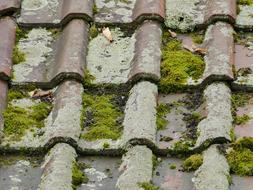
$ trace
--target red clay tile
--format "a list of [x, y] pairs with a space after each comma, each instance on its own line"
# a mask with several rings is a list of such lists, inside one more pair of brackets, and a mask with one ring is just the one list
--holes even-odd
[[12, 14], [14, 12], [18, 11], [18, 10], [20, 7], [21, 0], [1, 0], [0, 3], [0, 15]]
[[13, 50], [15, 43], [15, 37], [16, 25], [14, 21], [14, 20], [9, 17], [5, 17], [5, 18], [0, 19], [0, 63], [0, 78], [6, 80], [10, 78], [11, 77], [12, 57]]

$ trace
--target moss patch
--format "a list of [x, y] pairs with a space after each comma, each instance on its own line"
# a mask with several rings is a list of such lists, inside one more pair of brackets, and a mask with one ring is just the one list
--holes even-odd
[[156, 122], [157, 130], [164, 130], [166, 127], [168, 123], [169, 122], [165, 119], [166, 113], [167, 115], [170, 111], [170, 108], [165, 104], [159, 104], [156, 109], [157, 113], [156, 116], [157, 114]]
[[203, 43], [204, 39], [204, 35], [195, 33], [194, 33], [192, 34], [191, 35], [192, 39], [194, 43], [201, 44]]
[[76, 186], [81, 185], [83, 183], [88, 183], [89, 179], [88, 178], [85, 174], [81, 169], [80, 165], [75, 161], [72, 164], [72, 181], [73, 189], [76, 189]]
[[123, 116], [123, 112], [116, 106], [112, 104], [112, 100], [113, 96], [111, 95], [102, 95], [104, 96], [94, 95], [84, 94], [83, 97], [83, 106], [81, 122], [84, 126], [88, 128], [87, 132], [81, 136], [83, 139], [91, 141], [99, 139], [111, 139], [115, 140], [119, 138], [121, 136], [122, 128], [121, 124], [117, 121]]
[[20, 50], [16, 45], [13, 50], [13, 54], [12, 57], [13, 63], [14, 65], [24, 62], [26, 60], [25, 55], [26, 54], [21, 51]]
[[140, 182], [138, 183], [139, 187], [143, 188], [145, 190], [158, 190], [158, 187], [157, 187], [151, 183], [145, 182]]
[[89, 36], [90, 40], [97, 37], [99, 33], [99, 31], [95, 24], [93, 24], [90, 28], [89, 32]]
[[170, 166], [170, 170], [171, 168], [172, 170], [176, 169], [176, 165], [174, 164], [170, 164], [169, 168]]
[[52, 105], [48, 103], [42, 102], [36, 105], [28, 107], [27, 109], [22, 108], [9, 104], [7, 108], [4, 112], [3, 114], [4, 120], [4, 135], [12, 140], [17, 141], [21, 139], [25, 134], [26, 130], [31, 130], [34, 128], [40, 128], [44, 127], [44, 120], [49, 114], [52, 108]]
[[237, 125], [243, 125], [247, 123], [251, 118], [251, 117], [245, 114], [241, 115], [243, 116], [236, 116], [234, 119], [234, 123]]
[[95, 79], [95, 77], [94, 76], [90, 74], [90, 72], [86, 69], [84, 73], [84, 82], [83, 80], [84, 86], [89, 87], [92, 85], [92, 81], [96, 80]]
[[168, 42], [164, 48], [162, 57], [161, 70], [161, 78], [159, 84], [159, 90], [163, 93], [169, 93], [183, 90], [185, 88], [187, 81], [187, 79], [191, 78], [195, 80], [199, 79], [202, 75], [204, 70], [205, 65], [202, 57], [201, 56], [192, 54], [192, 53], [182, 49], [182, 45], [180, 41], [176, 40], [170, 40], [172, 41]]
[[27, 36], [28, 32], [18, 27], [17, 26], [16, 33], [16, 43], [19, 42], [20, 39], [27, 38]]
[[190, 171], [194, 171], [196, 170], [202, 165], [203, 161], [203, 156], [200, 154], [194, 154], [196, 155], [192, 155], [186, 159], [183, 163], [183, 165], [182, 165], [184, 170], [189, 172]]
[[240, 5], [253, 5], [253, 0], [239, 0], [236, 2]]

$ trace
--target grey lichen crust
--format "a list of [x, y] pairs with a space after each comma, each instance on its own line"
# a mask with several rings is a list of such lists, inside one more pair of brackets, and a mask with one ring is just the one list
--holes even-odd
[[143, 190], [138, 184], [138, 183], [147, 182], [147, 183], [151, 181], [152, 177], [152, 170], [153, 166], [152, 161], [152, 151], [146, 147], [144, 146], [135, 146], [129, 150], [123, 158], [123, 161], [120, 167], [120, 171], [122, 171], [123, 172], [119, 178], [117, 182], [116, 187], [118, 190]]
[[192, 31], [195, 27], [195, 26], [204, 22], [204, 10], [206, 6], [205, 5], [206, 0], [203, 1], [199, 0], [167, 0], [166, 3], [166, 18], [165, 23], [167, 27], [180, 30], [183, 32]]
[[[13, 81], [16, 82], [25, 82], [29, 75], [33, 72], [34, 68], [36, 68], [42, 65], [46, 66], [46, 61], [48, 56], [52, 53], [53, 49], [52, 50], [51, 45], [53, 41], [52, 33], [48, 31], [45, 29], [40, 28], [38, 29], [34, 29], [30, 31], [27, 35], [27, 38], [25, 38], [21, 39], [17, 45], [20, 51], [24, 53], [25, 55], [25, 61], [16, 65], [15, 64], [13, 68], [14, 72], [14, 77]], [[33, 79], [36, 80], [36, 76], [33, 76]], [[42, 72], [41, 69], [40, 72]]]
[[98, 9], [99, 9], [99, 13], [95, 18], [96, 22], [101, 22], [99, 23], [107, 22], [111, 22], [111, 18], [115, 18], [115, 21], [118, 22], [128, 23], [132, 22], [132, 18], [133, 10], [136, 0], [129, 0], [125, 1], [119, 0], [95, 0], [95, 3]]
[[237, 17], [236, 22], [237, 27], [242, 28], [249, 28], [253, 29], [253, 19], [252, 15], [253, 11], [253, 5], [249, 6], [243, 6], [239, 5], [240, 11], [240, 12]]
[[195, 177], [193, 179], [194, 185], [196, 190], [228, 190], [229, 188], [229, 183], [228, 179], [230, 175], [229, 172], [229, 166], [227, 162], [225, 157], [220, 153], [217, 147], [217, 145], [213, 145], [207, 149], [203, 154], [203, 163], [195, 173]]
[[40, 190], [48, 190], [52, 189], [57, 190], [72, 190], [72, 164], [75, 160], [77, 156], [77, 155], [74, 148], [67, 144], [56, 144], [50, 151], [47, 155], [45, 159], [44, 163], [42, 166], [43, 170], [43, 174], [41, 179], [41, 183], [39, 187]]
[[81, 114], [82, 95], [83, 89], [81, 84], [73, 81], [67, 81], [62, 84], [56, 91], [56, 95], [58, 92], [58, 99], [56, 96], [56, 101], [53, 110], [47, 118], [45, 122], [45, 133], [43, 137], [44, 141], [46, 142], [53, 138], [61, 137], [62, 138], [70, 138], [76, 141], [78, 141], [81, 130], [80, 118]]
[[124, 144], [131, 140], [142, 140], [151, 142], [155, 143], [156, 131], [156, 106], [158, 90], [156, 85], [152, 83], [148, 82], [140, 82], [132, 88], [129, 98], [126, 105], [125, 113], [125, 117], [123, 122], [124, 130], [122, 139]]
[[124, 37], [124, 33], [120, 31], [117, 27], [116, 29], [111, 29], [112, 34], [114, 42], [110, 43], [101, 33], [89, 43], [89, 50], [87, 58], [87, 67], [89, 71], [95, 78], [94, 83], [125, 83], [128, 79], [128, 75], [130, 71], [131, 61], [134, 55], [134, 50], [135, 40], [134, 35], [131, 37]]
[[223, 83], [213, 83], [206, 88], [204, 92], [204, 97], [206, 101], [207, 107], [207, 117], [201, 121], [197, 127], [198, 128], [198, 132], [197, 132], [199, 135], [196, 142], [195, 147], [198, 147], [202, 145], [206, 142], [215, 140], [219, 139], [226, 140], [231, 140], [230, 133], [230, 132], [232, 128], [232, 121], [233, 121], [231, 113], [231, 92], [229, 88]]

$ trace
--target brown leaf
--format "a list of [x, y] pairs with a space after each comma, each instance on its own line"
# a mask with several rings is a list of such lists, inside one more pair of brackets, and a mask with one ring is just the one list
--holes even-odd
[[203, 48], [194, 48], [194, 52], [195, 52], [201, 55], [206, 55], [207, 53], [207, 49]]
[[32, 97], [43, 97], [50, 96], [51, 98], [52, 94], [52, 90], [43, 91], [43, 90], [36, 89], [36, 90], [29, 92], [29, 95]]
[[183, 45], [183, 48], [193, 53], [194, 53], [194, 49], [191, 47], [187, 45]]
[[174, 32], [170, 30], [167, 31], [170, 33], [171, 37], [175, 38], [176, 36], [177, 38], [177, 33]]
[[107, 28], [103, 28], [102, 32], [105, 37], [111, 42], [113, 42], [113, 38], [110, 30], [108, 26]]

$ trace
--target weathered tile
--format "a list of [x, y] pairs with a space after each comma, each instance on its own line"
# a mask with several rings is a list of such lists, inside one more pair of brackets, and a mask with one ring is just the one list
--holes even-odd
[[217, 22], [217, 23], [208, 27], [205, 37], [205, 40], [203, 46], [207, 49], [207, 53], [204, 58], [205, 60], [206, 65], [203, 77], [206, 80], [232, 80], [233, 78], [232, 66], [234, 65], [234, 52], [233, 33], [233, 29], [231, 25], [229, 24], [224, 23], [220, 22]]
[[6, 155], [8, 156], [1, 155], [0, 158], [0, 179], [1, 189], [37, 189], [40, 182], [40, 179], [42, 174], [42, 170], [40, 167], [42, 161], [42, 157], [33, 157], [18, 155]]
[[147, 80], [156, 81], [160, 78], [160, 68], [161, 52], [160, 48], [161, 44], [161, 25], [155, 21], [146, 21], [132, 34], [127, 31], [121, 30], [119, 28], [111, 29], [112, 34], [114, 42], [109, 42], [101, 33], [95, 38], [90, 41], [88, 49], [89, 49], [87, 59], [87, 68], [90, 74], [96, 78], [91, 82], [94, 84], [123, 84], [138, 80], [143, 78]]
[[51, 88], [56, 86], [62, 81], [66, 79], [75, 79], [81, 81], [83, 80], [85, 63], [86, 48], [88, 37], [88, 24], [82, 20], [77, 19], [72, 21], [64, 28], [62, 32], [57, 35], [60, 37], [54, 37], [52, 31], [41, 28], [37, 29], [33, 29], [27, 34], [27, 38], [22, 38], [17, 45], [20, 51], [25, 54], [25, 61], [14, 66], [14, 72], [13, 85], [24, 85], [33, 83], [34, 84], [41, 87]]
[[201, 146], [206, 146], [213, 143], [218, 142], [225, 142], [231, 140], [230, 133], [231, 135], [232, 123], [233, 119], [231, 113], [231, 92], [228, 86], [223, 83], [213, 83], [206, 88], [204, 92], [204, 98], [206, 102], [207, 107], [206, 108], [207, 113], [207, 117], [201, 121], [198, 125], [198, 137], [195, 145], [195, 149]]
[[141, 144], [155, 144], [156, 135], [156, 108], [157, 98], [158, 94], [156, 85], [149, 82], [140, 82], [131, 89], [128, 101], [127, 102], [125, 111], [125, 115], [123, 123], [124, 129], [122, 139], [123, 143], [137, 142]]
[[92, 12], [93, 0], [85, 0], [87, 1], [79, 0], [32, 0], [34, 1], [27, 0], [23, 0], [22, 5], [21, 14], [19, 18], [17, 19], [19, 24], [23, 26], [42, 26], [40, 27], [49, 26], [61, 26], [67, 24], [71, 19], [78, 18], [83, 18], [88, 21], [91, 21], [93, 14]]
[[62, 141], [74, 144], [78, 141], [81, 131], [81, 127], [80, 120], [81, 114], [82, 96], [83, 88], [81, 84], [77, 82], [73, 81], [66, 81], [61, 84], [57, 89], [55, 93], [55, 97], [54, 106], [48, 117], [46, 118], [44, 131], [46, 131], [42, 138], [45, 139], [48, 145], [54, 144], [59, 141]]
[[151, 181], [152, 177], [152, 166], [153, 168], [152, 159], [152, 151], [146, 147], [144, 146], [134, 146], [134, 147], [129, 149], [129, 150], [123, 158], [123, 161], [120, 167], [121, 174], [117, 181], [116, 188], [120, 190], [140, 190], [142, 189], [139, 184], [144, 182], [148, 183]]
[[216, 0], [212, 1], [204, 0], [203, 1], [197, 0], [166, 0], [166, 16], [165, 23], [169, 28], [178, 29], [184, 32], [192, 31], [196, 28], [202, 27], [208, 25], [208, 23], [216, 21], [227, 21], [231, 23], [235, 23], [236, 11], [236, 4], [235, 0]]
[[121, 162], [121, 157], [111, 157], [91, 156], [87, 156], [83, 157], [79, 157], [78, 160], [79, 163], [84, 164], [90, 166], [90, 167], [84, 169], [85, 174], [86, 174], [89, 179], [88, 183], [82, 183], [79, 187], [78, 185], [77, 190], [83, 190], [92, 188], [96, 190], [115, 189], [118, 177], [119, 177], [120, 173], [118, 169]]
[[11, 14], [18, 11], [20, 8], [21, 0], [1, 0], [0, 3], [0, 15], [4, 15]]
[[15, 36], [16, 26], [15, 22], [12, 18], [8, 17], [7, 17], [0, 19], [0, 29], [1, 27], [0, 34], [0, 42], [1, 40], [0, 47], [0, 78], [6, 80], [7, 80], [11, 77], [12, 59], [13, 50], [15, 42]]
[[50, 189], [59, 190], [72, 190], [72, 169], [73, 161], [74, 163], [77, 156], [77, 155], [74, 148], [67, 144], [56, 144], [50, 151], [47, 155], [46, 154], [45, 160], [42, 166], [43, 170], [43, 173], [41, 178], [41, 182], [39, 188], [41, 190], [52, 190]]
[[252, 15], [253, 9], [253, 5], [238, 5], [239, 7], [240, 12], [239, 13], [236, 20], [236, 25], [235, 23], [236, 28], [242, 29], [245, 30], [251, 30], [252, 32], [253, 28], [253, 20]]
[[161, 25], [154, 21], [145, 21], [138, 30], [136, 34], [135, 55], [132, 61], [131, 66], [131, 70], [128, 77], [131, 79], [129, 80], [135, 80], [139, 78], [146, 78], [146, 79], [150, 78], [154, 81], [158, 81], [160, 77], [160, 71], [161, 49], [160, 51], [161, 43], [161, 38], [162, 36]]
[[228, 177], [230, 176], [229, 171], [229, 166], [224, 155], [221, 154], [217, 147], [217, 145], [213, 145], [207, 149], [203, 154], [203, 163], [195, 173], [195, 177], [193, 178], [194, 186], [196, 190], [205, 190], [209, 189], [211, 190], [215, 189], [224, 190], [228, 190], [229, 188], [229, 184]]
[[141, 1], [143, 0], [130, 0], [126, 2], [127, 1], [114, 0], [110, 1], [102, 0], [95, 0], [95, 3], [97, 8], [97, 12], [95, 15], [95, 22], [100, 23], [121, 24], [139, 23], [146, 19], [156, 19], [162, 21], [163, 21], [164, 17], [164, 6], [164, 0], [156, 1], [158, 0]]
[[[164, 190], [170, 189], [181, 190], [189, 190], [193, 189], [193, 185], [192, 181], [193, 173], [191, 172], [186, 172], [182, 171], [182, 167], [181, 167], [183, 163], [182, 160], [177, 159], [173, 158], [167, 158], [161, 157], [163, 158], [158, 158], [162, 160], [155, 169], [153, 173], [154, 173], [153, 180], [152, 180], [155, 185], [159, 187], [159, 189]], [[174, 169], [170, 169], [171, 164], [177, 167]]]
[[244, 190], [250, 190], [252, 188], [253, 184], [253, 177], [251, 176], [246, 176], [242, 177], [233, 175], [232, 178], [232, 183], [230, 187], [231, 190], [239, 190], [237, 189]]

